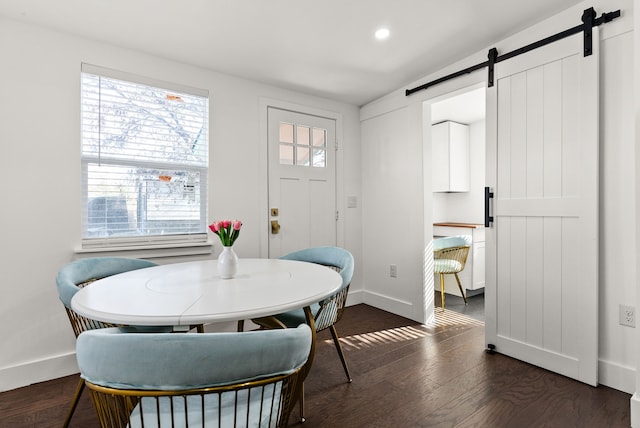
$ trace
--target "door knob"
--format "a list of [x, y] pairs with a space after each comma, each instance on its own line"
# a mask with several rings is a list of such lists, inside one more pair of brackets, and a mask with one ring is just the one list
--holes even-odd
[[280, 226], [277, 220], [272, 220], [271, 223], [271, 233], [274, 234], [278, 234], [280, 229]]

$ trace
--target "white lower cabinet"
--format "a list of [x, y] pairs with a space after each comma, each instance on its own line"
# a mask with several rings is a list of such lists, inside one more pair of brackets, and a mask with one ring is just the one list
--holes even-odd
[[[483, 225], [475, 225], [472, 227], [465, 226], [463, 227], [434, 225], [433, 232], [434, 238], [451, 236], [468, 235], [472, 236], [472, 244], [464, 270], [458, 274], [466, 294], [471, 295], [482, 293], [485, 285], [485, 231]], [[461, 296], [454, 275], [445, 275], [445, 293], [454, 295]], [[439, 291], [440, 287], [440, 282], [439, 275], [434, 275], [434, 288]]]

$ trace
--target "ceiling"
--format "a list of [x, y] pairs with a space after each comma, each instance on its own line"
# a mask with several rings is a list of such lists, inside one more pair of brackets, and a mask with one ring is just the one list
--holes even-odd
[[485, 100], [486, 88], [482, 87], [458, 95], [447, 98], [431, 104], [431, 123], [433, 124], [445, 121], [452, 121], [464, 124], [470, 124], [485, 119]]
[[[0, 0], [0, 14], [12, 19], [44, 26], [213, 70], [360, 106], [456, 61], [489, 47], [504, 38], [580, 2], [576, 0], [546, 0], [524, 1], [502, 0], [321, 0], [54, 0]], [[372, 35], [379, 26], [386, 26], [392, 32], [388, 40], [378, 41]]]

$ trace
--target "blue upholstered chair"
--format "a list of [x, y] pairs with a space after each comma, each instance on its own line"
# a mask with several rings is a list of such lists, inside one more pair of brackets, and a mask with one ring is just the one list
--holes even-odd
[[266, 330], [237, 333], [170, 334], [164, 333], [124, 333], [118, 328], [95, 330], [82, 333], [77, 340], [77, 358], [81, 374], [90, 392], [102, 427], [285, 427], [300, 386], [298, 375], [308, 358], [311, 347], [311, 329], [302, 323], [298, 328]]
[[[71, 307], [71, 299], [81, 288], [98, 279], [125, 272], [157, 265], [153, 262], [137, 259], [110, 257], [100, 257], [98, 258], [87, 258], [74, 261], [64, 266], [59, 270], [56, 281], [59, 297], [65, 308], [76, 337], [80, 335], [83, 331], [102, 328], [113, 327], [113, 325], [84, 317], [74, 312]], [[84, 387], [84, 383], [81, 378], [63, 427], [68, 426]], [[161, 328], [161, 331], [168, 331], [170, 328]]]
[[466, 305], [467, 301], [465, 293], [458, 275], [465, 267], [466, 262], [472, 241], [471, 235], [461, 235], [457, 236], [434, 239], [433, 243], [434, 261], [434, 273], [439, 275], [441, 296], [441, 306], [444, 311], [445, 305], [445, 275], [450, 274], [454, 275], [463, 298]]
[[156, 264], [147, 260], [115, 257], [99, 257], [95, 258], [87, 258], [74, 261], [64, 266], [59, 270], [56, 281], [58, 293], [59, 297], [63, 304], [69, 317], [75, 335], [77, 336], [84, 331], [98, 328], [113, 327], [113, 325], [89, 319], [74, 312], [71, 308], [71, 302], [72, 298], [80, 289], [96, 280], [124, 272], [155, 266]]
[[[335, 247], [314, 247], [297, 251], [284, 255], [281, 259], [301, 261], [322, 265], [337, 271], [342, 276], [342, 286], [335, 294], [311, 306], [311, 312], [314, 317], [317, 332], [329, 328], [348, 381], [352, 381], [335, 326], [343, 314], [350, 284], [354, 270], [354, 259], [351, 253], [343, 248]], [[270, 320], [274, 318], [285, 327], [292, 327], [306, 322], [305, 314], [302, 308], [288, 312], [279, 314], [267, 318], [252, 320], [257, 324], [263, 327], [271, 328], [275, 326]], [[304, 406], [303, 393], [301, 390], [300, 401], [300, 407], [301, 419], [304, 420]]]

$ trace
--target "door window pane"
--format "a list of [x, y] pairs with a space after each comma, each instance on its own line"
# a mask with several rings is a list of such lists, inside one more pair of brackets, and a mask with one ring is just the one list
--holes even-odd
[[326, 161], [327, 133], [325, 129], [319, 128], [314, 128], [301, 124], [294, 124], [282, 122], [281, 121], [279, 131], [280, 148], [279, 155], [279, 160], [281, 165], [293, 165], [303, 167], [326, 168]]
[[290, 145], [280, 144], [280, 164], [287, 165], [293, 165], [293, 145]]
[[309, 127], [297, 125], [297, 136], [296, 143], [299, 145], [309, 145], [310, 137], [310, 131]]
[[293, 130], [294, 129], [293, 124], [285, 123], [280, 123], [280, 136], [279, 138], [281, 143], [287, 143], [292, 144], [294, 143], [294, 139]]
[[323, 168], [326, 167], [326, 151], [327, 150], [314, 148], [313, 151], [313, 167]]
[[296, 149], [296, 165], [301, 166], [309, 166], [309, 147], [297, 146]]
[[324, 129], [314, 128], [313, 131], [313, 146], [318, 147], [326, 147], [326, 130]]

